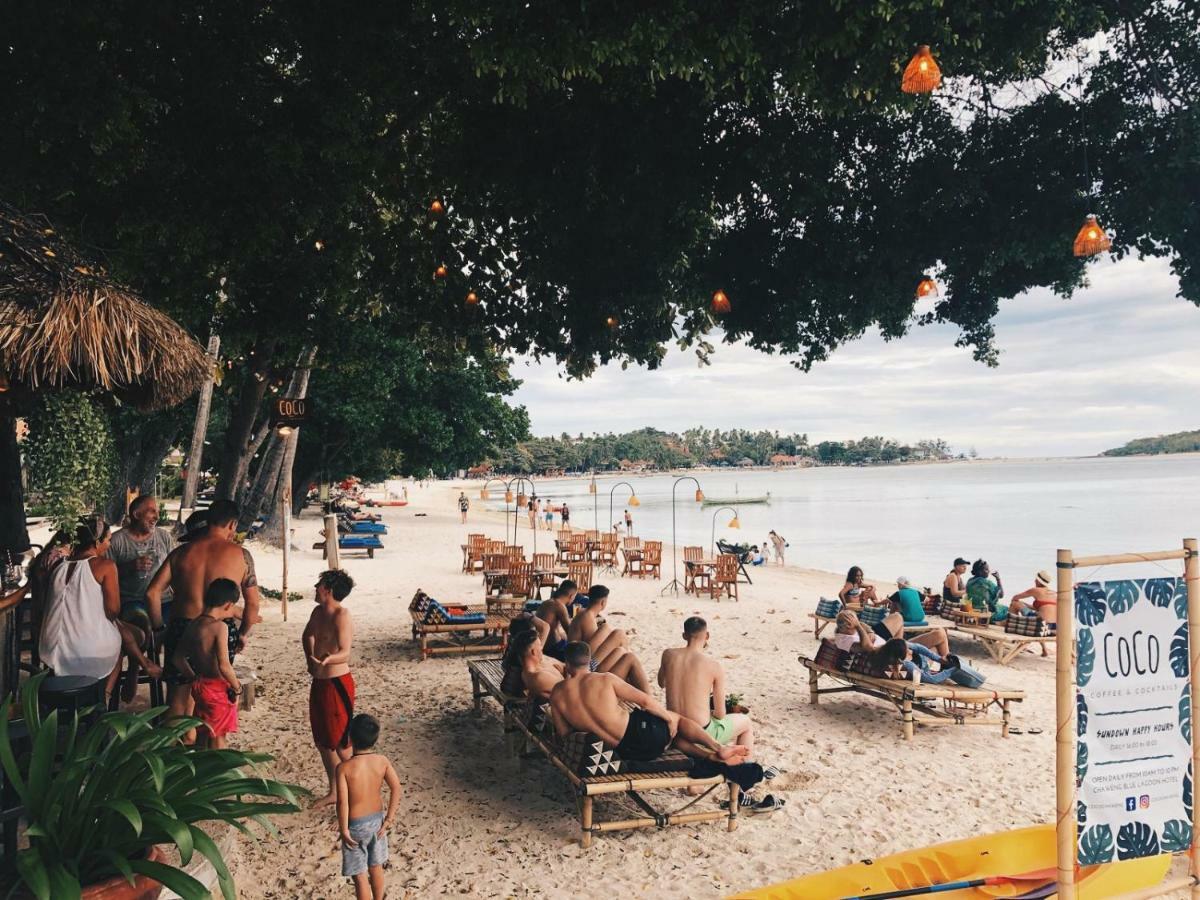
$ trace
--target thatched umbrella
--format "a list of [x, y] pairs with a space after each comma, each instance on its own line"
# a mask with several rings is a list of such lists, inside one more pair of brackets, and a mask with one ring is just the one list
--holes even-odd
[[59, 237], [50, 223], [39, 217], [25, 216], [0, 200], [0, 390], [0, 508], [0, 550], [25, 550], [27, 546], [14, 427], [19, 402], [33, 393], [70, 387], [107, 392], [145, 411], [176, 405], [198, 390], [212, 365], [196, 340], [168, 316], [146, 305], [133, 291], [112, 281], [104, 270]]

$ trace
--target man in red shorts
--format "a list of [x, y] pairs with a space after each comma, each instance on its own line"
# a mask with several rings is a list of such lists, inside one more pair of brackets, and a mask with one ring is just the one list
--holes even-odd
[[335, 780], [337, 764], [350, 758], [349, 726], [353, 715], [355, 685], [350, 669], [352, 626], [350, 614], [341, 604], [353, 589], [354, 581], [343, 570], [328, 570], [321, 574], [316, 585], [315, 607], [303, 633], [302, 640], [308, 669], [313, 679], [310, 691], [309, 710], [312, 734], [327, 774], [329, 790], [326, 795], [314, 803], [314, 807], [332, 805], [336, 800]]

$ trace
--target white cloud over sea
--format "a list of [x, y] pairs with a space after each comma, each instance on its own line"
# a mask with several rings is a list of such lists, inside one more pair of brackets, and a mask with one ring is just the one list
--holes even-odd
[[983, 456], [1050, 456], [1093, 454], [1136, 437], [1200, 427], [1200, 309], [1177, 296], [1177, 282], [1165, 260], [1126, 260], [1095, 263], [1089, 270], [1089, 285], [1066, 300], [1040, 289], [1002, 303], [995, 325], [1001, 354], [999, 367], [993, 370], [972, 360], [969, 350], [954, 347], [958, 329], [941, 325], [915, 329], [904, 339], [885, 343], [876, 332], [840, 349], [809, 373], [798, 372], [784, 357], [764, 354], [741, 345], [718, 345], [710, 366], [699, 367], [693, 352], [673, 350], [658, 371], [609, 365], [584, 382], [567, 381], [553, 363], [519, 360], [512, 373], [524, 382], [514, 399], [528, 408], [534, 434], [617, 432], [648, 426], [675, 431], [698, 425], [803, 432], [815, 441], [879, 434], [905, 441], [940, 436], [962, 451], [974, 447]]

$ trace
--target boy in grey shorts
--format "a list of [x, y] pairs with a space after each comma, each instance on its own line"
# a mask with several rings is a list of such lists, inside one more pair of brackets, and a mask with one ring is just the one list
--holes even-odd
[[[336, 772], [337, 812], [342, 845], [342, 875], [353, 878], [357, 900], [383, 900], [385, 889], [384, 865], [388, 860], [387, 832], [395, 817], [401, 792], [400, 782], [390, 762], [374, 749], [380, 730], [379, 722], [371, 715], [359, 714], [352, 719], [349, 730], [353, 756], [338, 765]], [[390, 791], [386, 815], [382, 808], [382, 788], [385, 781]]]

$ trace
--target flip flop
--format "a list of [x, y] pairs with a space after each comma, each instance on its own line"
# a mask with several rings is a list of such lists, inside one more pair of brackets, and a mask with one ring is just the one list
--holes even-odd
[[1026, 732], [1027, 734], [1032, 735], [1037, 735], [1043, 733], [1043, 729], [1036, 727], [1029, 727]]
[[1020, 727], [1016, 726], [1010, 726], [1008, 730], [1010, 735], [1020, 735], [1024, 733]]
[[766, 767], [763, 772], [763, 778], [768, 781], [777, 777], [782, 771], [779, 767], [772, 765], [773, 766]]
[[[739, 794], [738, 809], [747, 809], [758, 806], [759, 801], [746, 793], [743, 792]], [[729, 809], [729, 800], [722, 800], [719, 804], [720, 808], [727, 810]]]
[[750, 809], [751, 814], [767, 814], [772, 813], [782, 808], [786, 804], [786, 800], [774, 797], [772, 794], [768, 794]]

